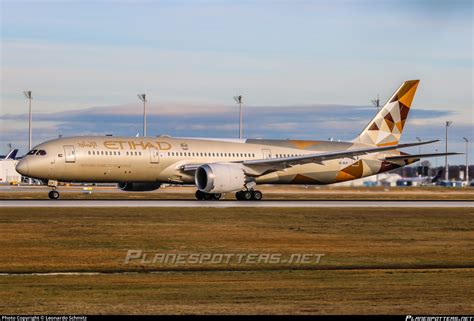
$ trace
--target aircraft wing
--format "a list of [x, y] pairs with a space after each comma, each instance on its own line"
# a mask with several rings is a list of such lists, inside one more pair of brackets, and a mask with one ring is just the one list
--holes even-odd
[[[389, 146], [360, 148], [358, 149], [352, 149], [341, 151], [329, 152], [310, 154], [299, 156], [252, 160], [238, 161], [233, 163], [241, 163], [244, 167], [247, 175], [254, 176], [259, 176], [271, 172], [288, 168], [293, 166], [311, 163], [317, 163], [322, 164], [324, 161], [341, 158], [352, 158], [356, 156], [402, 148], [417, 146], [432, 143], [440, 140], [433, 140], [431, 141], [401, 144]], [[194, 172], [201, 164], [188, 164], [181, 166], [181, 170], [189, 172]]]
[[392, 156], [386, 157], [380, 160], [390, 161], [416, 159], [434, 157], [444, 156], [457, 155], [462, 155], [462, 153], [459, 153], [451, 152], [449, 153], [430, 153], [426, 154], [408, 155]]
[[431, 143], [439, 141], [439, 140], [413, 143], [399, 144], [390, 146], [361, 148], [357, 149], [352, 149], [341, 151], [318, 153], [299, 156], [279, 158], [272, 158], [257, 160], [253, 160], [243, 161], [243, 165], [250, 166], [273, 166], [286, 168], [297, 165], [301, 165], [311, 163], [321, 163], [328, 160], [343, 158], [351, 158], [356, 156], [402, 148], [417, 146]]

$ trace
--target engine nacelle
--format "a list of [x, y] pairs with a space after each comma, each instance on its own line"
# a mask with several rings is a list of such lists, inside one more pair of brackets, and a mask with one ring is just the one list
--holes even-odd
[[118, 186], [121, 190], [135, 192], [139, 192], [152, 191], [157, 189], [160, 188], [161, 184], [159, 183], [119, 183]]
[[195, 182], [198, 189], [203, 192], [208, 193], [221, 193], [239, 191], [244, 187], [245, 183], [246, 177], [241, 165], [235, 164], [204, 164], [197, 168], [195, 175]]

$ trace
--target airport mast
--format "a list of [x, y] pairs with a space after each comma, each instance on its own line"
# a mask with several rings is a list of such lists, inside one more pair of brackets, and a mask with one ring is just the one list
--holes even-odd
[[147, 118], [146, 109], [146, 102], [147, 102], [146, 98], [146, 94], [142, 93], [144, 94], [141, 94], [137, 95], [139, 99], [143, 102], [143, 136], [146, 137], [147, 135], [147, 121], [146, 116]]
[[[27, 99], [28, 99], [29, 103], [29, 134], [28, 153], [32, 148], [32, 108], [31, 104], [32, 96], [32, 92], [28, 90], [29, 91], [23, 91], [24, 94]], [[32, 179], [30, 178], [28, 178], [28, 184], [31, 185], [32, 183]]]
[[[445, 151], [447, 154], [448, 150], [448, 127], [450, 127], [451, 126], [453, 122], [451, 121], [446, 121], [445, 124]], [[449, 179], [449, 172], [448, 161], [448, 157], [446, 154], [445, 159], [445, 180], [448, 181]]]
[[377, 97], [378, 98], [371, 100], [371, 101], [374, 106], [375, 107], [376, 107], [379, 112], [380, 110], [380, 99], [378, 94]]
[[30, 151], [32, 147], [32, 107], [31, 109], [32, 92], [30, 91], [24, 91], [23, 93], [28, 100], [29, 102], [29, 140], [28, 151]]
[[239, 123], [239, 139], [242, 139], [242, 124], [243, 120], [242, 101], [242, 95], [238, 95], [233, 97], [237, 104], [239, 104], [239, 110], [240, 108], [239, 114], [240, 112]]
[[[378, 94], [376, 99], [371, 100], [372, 104], [377, 108], [377, 114], [380, 110], [380, 101], [379, 94]], [[379, 183], [379, 174], [376, 174], [376, 184], [378, 187]]]
[[468, 148], [469, 140], [465, 137], [463, 137], [463, 139], [466, 143], [466, 162], [465, 177], [466, 183], [469, 184], [469, 175], [468, 158]]
[[[419, 176], [423, 176], [423, 169], [422, 158], [420, 158], [419, 165], [419, 166], [421, 169], [421, 174], [419, 174]], [[420, 137], [416, 137], [416, 139], [420, 144], [422, 141]], [[419, 145], [419, 150], [418, 154], [421, 154], [421, 145]]]

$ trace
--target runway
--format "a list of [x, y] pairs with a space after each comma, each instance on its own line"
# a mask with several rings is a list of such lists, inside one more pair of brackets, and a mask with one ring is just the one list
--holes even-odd
[[279, 208], [283, 207], [287, 208], [294, 207], [309, 208], [307, 207], [324, 208], [407, 208], [411, 207], [416, 208], [474, 208], [474, 201], [449, 201], [445, 200], [437, 201], [429, 201], [369, 200], [358, 201], [356, 200], [327, 200], [305, 201], [280, 200], [244, 201], [206, 201], [184, 200], [0, 200], [0, 208], [23, 207], [110, 207], [118, 208], [123, 207], [178, 207], [227, 208], [244, 207], [248, 208], [257, 207], [272, 207]]

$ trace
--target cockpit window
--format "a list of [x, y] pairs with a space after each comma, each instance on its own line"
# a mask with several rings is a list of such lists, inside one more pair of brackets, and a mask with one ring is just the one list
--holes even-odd
[[46, 151], [44, 150], [37, 150], [39, 151], [35, 154], [38, 155], [42, 155], [40, 156], [46, 155]]
[[26, 154], [29, 155], [33, 155], [38, 151], [35, 149], [31, 150]]

